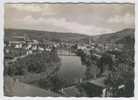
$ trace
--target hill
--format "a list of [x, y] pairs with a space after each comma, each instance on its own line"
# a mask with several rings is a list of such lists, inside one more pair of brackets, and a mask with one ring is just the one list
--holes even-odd
[[[134, 39], [134, 29], [123, 29], [123, 30], [113, 33], [100, 35], [94, 36], [93, 35], [92, 40], [95, 40], [95, 42], [100, 43], [127, 43], [131, 41], [130, 39]], [[126, 41], [125, 37], [126, 39], [127, 37], [131, 38]]]
[[45, 39], [50, 40], [58, 40], [56, 41], [61, 40], [72, 41], [79, 40], [85, 37], [89, 37], [86, 35], [84, 35], [75, 33], [71, 33], [67, 34], [69, 33], [57, 32], [42, 31], [33, 30], [29, 30], [17, 29], [5, 29], [5, 40], [10, 40], [12, 36], [26, 36], [30, 38], [31, 39], [41, 40]]
[[55, 32], [43, 31], [31, 30], [15, 29], [5, 29], [5, 40], [9, 40], [13, 39], [10, 37], [17, 36], [25, 36], [31, 39], [42, 40], [46, 40], [44, 39], [48, 40], [61, 41], [77, 41], [85, 43], [88, 43], [90, 38], [91, 38], [92, 42], [101, 43], [101, 44], [108, 43], [114, 43], [129, 44], [131, 44], [129, 45], [134, 44], [134, 29], [124, 29], [120, 31], [114, 33], [99, 35], [93, 36], [89, 36], [75, 33], [71, 33]]

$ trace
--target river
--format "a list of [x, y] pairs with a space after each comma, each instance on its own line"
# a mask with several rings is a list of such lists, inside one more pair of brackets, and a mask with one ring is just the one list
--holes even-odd
[[81, 63], [80, 57], [76, 56], [59, 56], [61, 60], [61, 66], [59, 72], [58, 70], [58, 74], [59, 78], [68, 82], [70, 82], [79, 81], [81, 77], [82, 78], [83, 78], [85, 74], [86, 67], [83, 65]]

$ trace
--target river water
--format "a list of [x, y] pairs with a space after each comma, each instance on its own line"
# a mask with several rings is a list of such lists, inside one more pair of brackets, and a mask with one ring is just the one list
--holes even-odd
[[76, 56], [59, 56], [61, 60], [61, 66], [59, 72], [58, 70], [58, 74], [59, 78], [68, 82], [72, 82], [71, 83], [75, 81], [78, 81], [85, 76], [85, 72], [86, 68], [83, 64], [82, 66], [81, 62], [80, 57]]

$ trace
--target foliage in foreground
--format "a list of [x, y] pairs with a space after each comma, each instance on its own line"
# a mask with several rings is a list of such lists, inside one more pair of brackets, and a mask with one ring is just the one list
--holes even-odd
[[47, 68], [56, 66], [54, 64], [61, 62], [60, 61], [59, 57], [54, 52], [50, 53], [46, 52], [41, 52], [43, 53], [38, 53], [30, 55], [27, 56], [21, 59], [18, 59], [16, 62], [12, 63], [7, 67], [5, 67], [5, 74], [7, 74], [11, 76], [14, 75], [24, 75], [24, 74], [29, 72], [30, 73], [37, 73], [44, 72], [48, 69]]

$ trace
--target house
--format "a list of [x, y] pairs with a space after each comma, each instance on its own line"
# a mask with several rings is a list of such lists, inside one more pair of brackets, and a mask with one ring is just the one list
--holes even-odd
[[15, 48], [22, 48], [22, 45], [26, 43], [25, 40], [26, 40], [25, 36], [13, 36], [9, 42], [9, 46], [13, 46]]
[[78, 45], [78, 49], [85, 50], [83, 49], [87, 49], [87, 47], [85, 46]]
[[20, 44], [16, 44], [15, 47], [16, 48], [22, 48], [23, 46], [23, 44], [19, 43]]

